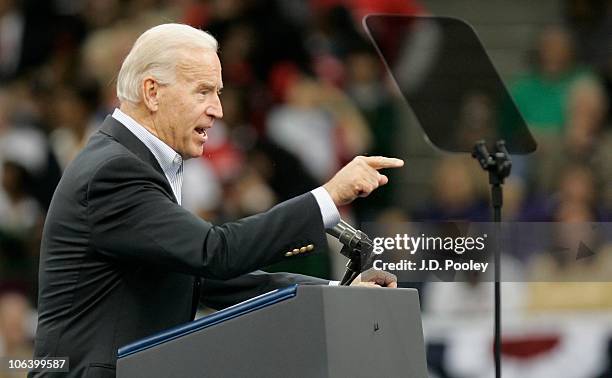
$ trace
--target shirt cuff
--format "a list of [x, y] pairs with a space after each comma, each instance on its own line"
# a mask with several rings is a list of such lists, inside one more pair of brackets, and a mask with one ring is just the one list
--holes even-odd
[[319, 187], [311, 191], [317, 202], [320, 209], [323, 222], [325, 228], [330, 229], [337, 225], [340, 221], [340, 215], [331, 197], [325, 188]]
[[328, 285], [331, 286], [339, 286], [340, 282], [341, 281], [329, 281]]

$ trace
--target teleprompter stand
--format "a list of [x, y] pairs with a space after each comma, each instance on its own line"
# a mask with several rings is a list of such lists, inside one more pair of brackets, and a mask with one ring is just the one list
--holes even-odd
[[501, 212], [503, 204], [503, 190], [502, 186], [506, 177], [508, 177], [511, 171], [512, 163], [508, 152], [505, 146], [505, 141], [501, 140], [497, 141], [495, 149], [492, 154], [487, 150], [485, 141], [481, 140], [476, 143], [473, 150], [472, 155], [480, 164], [481, 168], [489, 173], [489, 182], [491, 189], [491, 203], [493, 210], [493, 220], [496, 224], [495, 246], [494, 253], [494, 344], [494, 354], [496, 377], [501, 377], [501, 292], [500, 281], [501, 253], [500, 232]]

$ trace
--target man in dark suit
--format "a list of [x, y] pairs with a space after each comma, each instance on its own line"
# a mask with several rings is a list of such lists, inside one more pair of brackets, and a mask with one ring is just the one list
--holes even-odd
[[[325, 280], [293, 274], [269, 274], [255, 270], [272, 263], [326, 248], [325, 230], [340, 221], [336, 206], [349, 203], [359, 196], [365, 196], [388, 180], [377, 169], [402, 166], [402, 160], [379, 157], [359, 157], [342, 169], [324, 186], [275, 206], [265, 213], [215, 227], [180, 207], [183, 160], [202, 156], [207, 131], [222, 114], [219, 94], [222, 84], [216, 41], [206, 33], [185, 25], [167, 24], [150, 29], [138, 39], [123, 64], [118, 77], [117, 92], [121, 105], [104, 123], [85, 148], [67, 168], [55, 193], [45, 225], [41, 250], [39, 302], [39, 321], [36, 339], [36, 357], [70, 357], [70, 377], [113, 377], [117, 349], [121, 346], [164, 329], [193, 320], [199, 299], [213, 308], [222, 308], [262, 293], [291, 284], [330, 284]], [[371, 284], [396, 287], [394, 277], [380, 273], [369, 278]]]

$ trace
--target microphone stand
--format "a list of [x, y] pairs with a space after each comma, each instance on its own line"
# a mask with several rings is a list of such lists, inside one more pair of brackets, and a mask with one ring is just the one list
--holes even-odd
[[327, 232], [336, 237], [343, 245], [340, 253], [349, 259], [346, 265], [346, 271], [339, 285], [349, 286], [357, 276], [371, 263], [373, 244], [370, 238], [363, 232], [354, 228], [347, 223], [341, 220], [339, 224]]
[[339, 285], [344, 286], [349, 286], [360, 273], [361, 261], [360, 257], [357, 256], [353, 257], [349, 257], [354, 251], [346, 246], [342, 247], [341, 254], [350, 258], [346, 265], [346, 269], [345, 273], [342, 278]]
[[509, 153], [506, 149], [504, 140], [497, 140], [494, 153], [489, 153], [484, 140], [480, 140], [475, 145], [472, 152], [472, 157], [478, 161], [482, 169], [489, 172], [489, 183], [491, 187], [491, 200], [496, 233], [494, 255], [494, 346], [495, 378], [501, 378], [501, 307], [500, 272], [500, 259], [501, 251], [500, 234], [501, 211], [503, 204], [503, 191], [502, 187], [505, 178], [509, 176], [511, 170], [512, 164]]
[[372, 244], [369, 238], [362, 232], [358, 231], [364, 237], [357, 247], [352, 248], [348, 245], [344, 245], [340, 252], [343, 255], [349, 259], [346, 265], [346, 271], [340, 283], [341, 286], [349, 286], [354, 280], [364, 269], [363, 261], [365, 261], [367, 265], [371, 256]]

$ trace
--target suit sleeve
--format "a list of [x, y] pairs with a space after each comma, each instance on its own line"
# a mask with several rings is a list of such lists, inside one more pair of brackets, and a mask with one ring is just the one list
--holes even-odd
[[326, 249], [325, 233], [319, 209], [314, 196], [308, 193], [284, 202], [263, 213], [219, 226], [206, 222], [187, 211], [171, 200], [170, 195], [164, 187], [163, 177], [159, 174], [153, 175], [150, 168], [143, 162], [130, 156], [119, 156], [102, 164], [95, 172], [87, 188], [87, 214], [91, 232], [90, 249], [109, 258], [137, 264], [145, 264], [213, 279], [224, 280], [231, 279], [284, 259], [296, 257], [286, 252], [312, 245], [308, 252]]
[[268, 292], [277, 289], [296, 284], [305, 285], [328, 285], [330, 281], [322, 279], [299, 274], [285, 273], [267, 273], [263, 271], [255, 271], [230, 280], [221, 281], [223, 280], [204, 279], [203, 282], [200, 302], [208, 307], [219, 310], [241, 302], [248, 299]]

